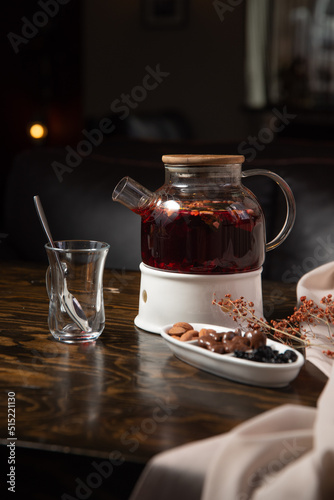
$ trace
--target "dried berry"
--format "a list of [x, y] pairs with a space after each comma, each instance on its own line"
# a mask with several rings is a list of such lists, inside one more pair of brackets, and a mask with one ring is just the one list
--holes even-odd
[[270, 346], [264, 345], [252, 351], [246, 351], [238, 350], [234, 351], [234, 356], [238, 358], [257, 362], [266, 363], [276, 364], [291, 363], [297, 361], [297, 356], [295, 352], [289, 349], [282, 353], [280, 353], [276, 350], [273, 350]]

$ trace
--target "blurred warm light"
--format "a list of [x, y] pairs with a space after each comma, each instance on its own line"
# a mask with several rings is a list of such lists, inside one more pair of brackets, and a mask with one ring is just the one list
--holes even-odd
[[33, 123], [29, 128], [29, 135], [34, 139], [38, 140], [43, 138], [46, 137], [46, 136], [48, 132], [47, 127], [41, 123]]

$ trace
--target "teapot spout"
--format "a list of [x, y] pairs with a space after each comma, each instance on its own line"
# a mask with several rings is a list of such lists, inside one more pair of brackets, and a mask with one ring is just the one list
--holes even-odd
[[156, 198], [155, 194], [131, 178], [129, 177], [123, 177], [119, 182], [114, 189], [112, 196], [113, 201], [118, 201], [131, 210], [139, 214], [151, 204]]

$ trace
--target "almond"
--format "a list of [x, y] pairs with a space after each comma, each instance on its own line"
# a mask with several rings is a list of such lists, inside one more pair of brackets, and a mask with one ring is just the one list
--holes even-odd
[[187, 331], [183, 328], [179, 326], [173, 326], [168, 332], [169, 334], [174, 335], [181, 335]]
[[193, 326], [186, 322], [178, 322], [173, 325], [173, 327], [179, 327], [183, 328], [187, 331], [188, 330], [192, 330], [193, 328]]
[[180, 338], [181, 341], [189, 341], [193, 339], [195, 335], [198, 335], [198, 332], [194, 330], [189, 330], [185, 332]]

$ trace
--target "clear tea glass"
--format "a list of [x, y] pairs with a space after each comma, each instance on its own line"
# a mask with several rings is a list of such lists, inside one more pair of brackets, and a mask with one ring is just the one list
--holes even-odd
[[103, 277], [105, 262], [110, 245], [104, 242], [80, 240], [69, 240], [67, 241], [56, 241], [53, 248], [48, 242], [45, 246], [49, 262], [49, 266], [46, 275], [46, 284], [49, 297], [49, 310], [48, 321], [50, 332], [56, 340], [68, 343], [95, 341], [101, 334], [105, 325], [105, 317], [103, 293]]

